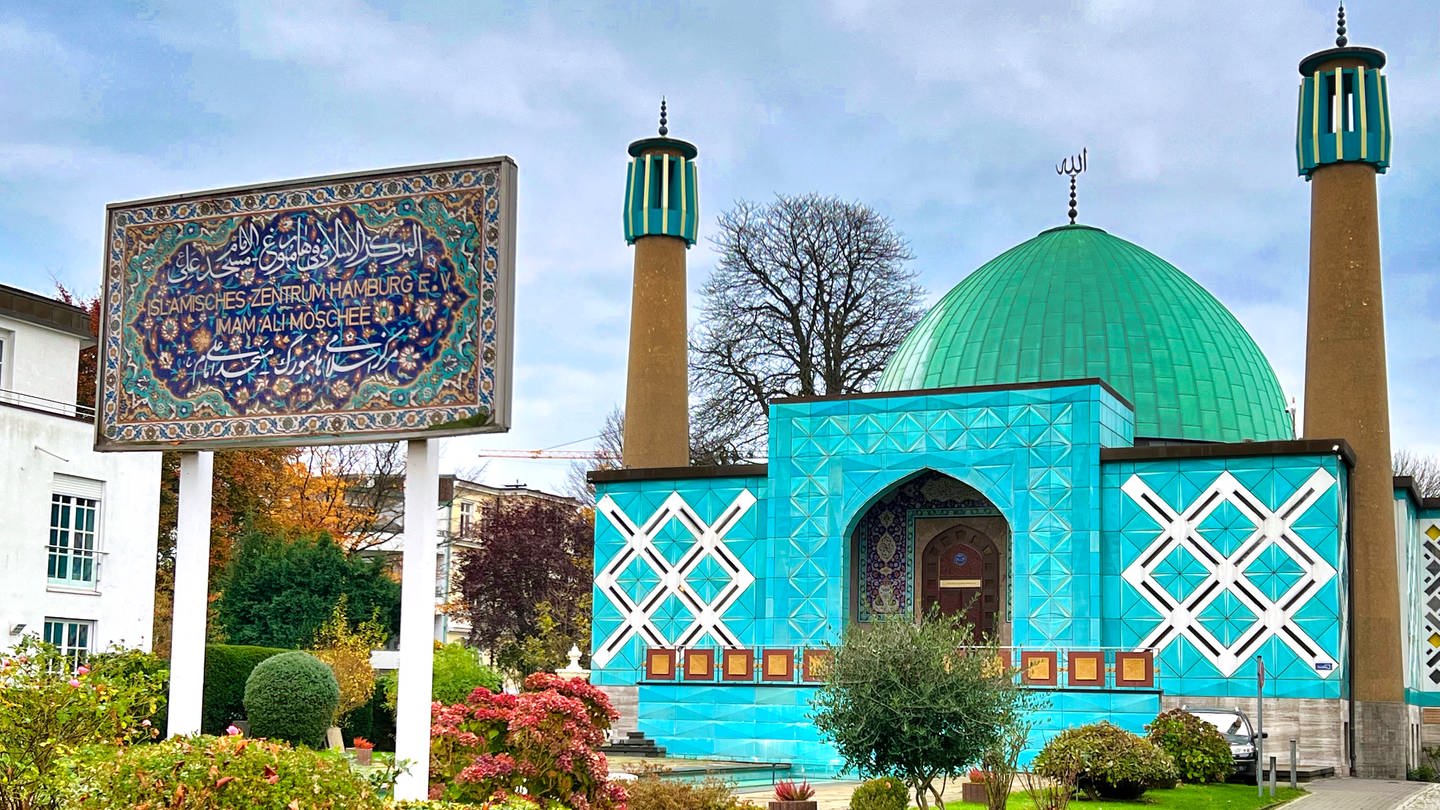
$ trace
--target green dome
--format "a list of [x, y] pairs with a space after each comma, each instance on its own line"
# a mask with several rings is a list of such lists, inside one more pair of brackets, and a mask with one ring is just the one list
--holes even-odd
[[1222, 442], [1292, 439], [1293, 432], [1283, 393], [1268, 360], [1233, 315], [1194, 280], [1150, 252], [1096, 228], [1074, 224], [1048, 230], [998, 256], [961, 281], [922, 319], [889, 361], [877, 388], [892, 391], [1065, 380], [1099, 377], [1135, 405], [1135, 437]]

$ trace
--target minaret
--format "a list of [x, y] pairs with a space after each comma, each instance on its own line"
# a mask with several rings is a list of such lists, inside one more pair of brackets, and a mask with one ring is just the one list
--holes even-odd
[[1338, 16], [1336, 47], [1308, 55], [1298, 66], [1302, 76], [1297, 139], [1298, 171], [1310, 181], [1312, 197], [1304, 434], [1311, 438], [1345, 438], [1355, 450], [1356, 464], [1350, 483], [1351, 525], [1351, 646], [1349, 671], [1355, 775], [1399, 780], [1405, 776], [1409, 726], [1404, 698], [1400, 610], [1389, 420], [1376, 179], [1389, 166], [1391, 139], [1386, 78], [1380, 72], [1387, 59], [1379, 50], [1347, 45], [1343, 3]]
[[622, 463], [625, 468], [683, 467], [689, 465], [689, 437], [687, 356], [686, 249], [695, 243], [698, 222], [697, 147], [684, 141], [668, 138], [666, 105], [661, 101], [659, 136], [631, 142], [624, 214], [625, 239], [635, 247], [630, 339], [623, 440]]

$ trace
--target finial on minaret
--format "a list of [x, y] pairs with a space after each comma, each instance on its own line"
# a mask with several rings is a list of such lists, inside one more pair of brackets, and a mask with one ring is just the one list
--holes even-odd
[[1078, 175], [1086, 170], [1088, 149], [1082, 148], [1080, 155], [1067, 157], [1057, 165], [1057, 174], [1069, 176], [1069, 224], [1076, 224], [1076, 218], [1078, 213], [1077, 204], [1077, 184], [1076, 179]]
[[658, 131], [659, 135], [663, 137], [668, 135], [666, 98], [662, 97], [660, 108], [659, 130]]
[[1345, 13], [1343, 1], [1339, 5], [1337, 17], [1337, 30], [1336, 47], [1345, 47], [1348, 41], [1346, 36]]

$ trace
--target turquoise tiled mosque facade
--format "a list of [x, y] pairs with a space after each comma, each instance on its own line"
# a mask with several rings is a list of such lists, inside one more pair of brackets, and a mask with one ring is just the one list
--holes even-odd
[[[1019, 665], [1031, 654], [1054, 655], [1052, 683], [1031, 684], [1049, 697], [1030, 749], [1065, 727], [1105, 719], [1137, 731], [1173, 700], [1222, 704], [1255, 694], [1257, 656], [1266, 662], [1266, 698], [1338, 701], [1345, 695], [1345, 517], [1347, 461], [1343, 444], [1298, 441], [1135, 447], [1132, 406], [1099, 379], [784, 401], [771, 406], [768, 465], [662, 471], [623, 471], [598, 476], [592, 679], [604, 687], [637, 690], [636, 727], [675, 755], [791, 764], [810, 773], [833, 773], [842, 765], [808, 720], [817, 674], [805, 672], [806, 656], [820, 657], [860, 615], [866, 584], [856, 526], [883, 498], [917, 480], [950, 482], [991, 505], [1006, 526], [1006, 645]], [[914, 523], [947, 520], [944, 509], [917, 509], [902, 545], [912, 571], [920, 554]], [[1151, 669], [1148, 682], [1125, 685], [1117, 654], [1143, 655]], [[1098, 684], [1074, 685], [1074, 653], [1102, 656]], [[794, 663], [790, 674], [767, 681], [767, 654]], [[918, 578], [910, 577], [901, 601], [911, 613], [918, 607]], [[752, 668], [746, 677], [731, 677], [724, 667], [747, 657]], [[709, 671], [691, 673], [692, 656]]]
[[[1105, 719], [1137, 733], [1161, 710], [1185, 706], [1265, 711], [1270, 740], [1298, 739], [1302, 763], [1393, 775], [1402, 731], [1411, 765], [1421, 762], [1423, 744], [1440, 744], [1440, 499], [1425, 497], [1409, 479], [1394, 479], [1396, 591], [1388, 583], [1389, 523], [1375, 520], [1376, 457], [1359, 458], [1363, 513], [1351, 536], [1354, 449], [1323, 434], [1296, 440], [1295, 415], [1271, 363], [1234, 315], [1196, 280], [1142, 247], [1075, 219], [1073, 175], [1070, 224], [1037, 233], [967, 274], [914, 325], [868, 392], [771, 403], [767, 464], [592, 472], [597, 492], [591, 676], [626, 709], [621, 728], [639, 730], [678, 756], [790, 764], [804, 773], [831, 774], [843, 765], [810, 721], [810, 701], [823, 678], [829, 650], [853, 626], [888, 618], [914, 622], [932, 610], [962, 615], [1009, 656], [1023, 686], [1044, 694], [1024, 761], [1061, 729]], [[1342, 8], [1336, 45], [1302, 61], [1296, 147], [1299, 171], [1308, 178], [1329, 163], [1364, 163], [1383, 173], [1391, 162], [1387, 88], [1380, 51], [1346, 47]], [[667, 141], [666, 155], [632, 163], [626, 197], [626, 239], [659, 234], [694, 243], [698, 221], [694, 146]], [[1400, 729], [1374, 663], [1352, 660], [1352, 648], [1386, 649], [1385, 638], [1357, 635], [1386, 625], [1398, 599], [1408, 729]], [[1370, 191], [1346, 217], [1363, 218]]]

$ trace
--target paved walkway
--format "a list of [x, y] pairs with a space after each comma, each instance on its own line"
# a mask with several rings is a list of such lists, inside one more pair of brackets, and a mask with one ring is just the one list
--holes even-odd
[[[860, 782], [853, 780], [826, 780], [809, 782], [816, 790], [814, 799], [817, 803], [817, 810], [847, 810], [851, 796]], [[774, 798], [772, 787], [737, 790], [738, 797], [764, 807], [768, 801]]]
[[1301, 784], [1310, 794], [1286, 805], [1287, 810], [1387, 810], [1440, 810], [1440, 785], [1413, 782], [1346, 778], [1329, 778]]
[[[1440, 810], [1440, 784], [1345, 778], [1331, 778], [1301, 784], [1311, 793], [1286, 805], [1286, 810], [1402, 810]], [[818, 810], [847, 810], [850, 797], [859, 781], [814, 781]], [[773, 795], [769, 788], [738, 791], [740, 797], [764, 806]], [[1083, 810], [1084, 802], [1071, 807]]]

